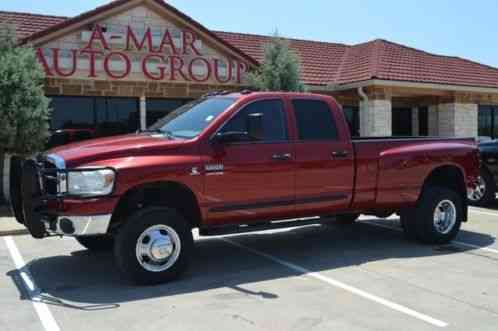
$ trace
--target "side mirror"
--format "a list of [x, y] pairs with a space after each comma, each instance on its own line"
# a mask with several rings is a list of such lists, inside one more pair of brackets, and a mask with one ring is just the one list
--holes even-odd
[[259, 141], [264, 139], [265, 134], [264, 129], [264, 120], [263, 122], [264, 115], [261, 113], [252, 113], [254, 114], [249, 114], [246, 119], [246, 121], [247, 133], [251, 141], [252, 140]]

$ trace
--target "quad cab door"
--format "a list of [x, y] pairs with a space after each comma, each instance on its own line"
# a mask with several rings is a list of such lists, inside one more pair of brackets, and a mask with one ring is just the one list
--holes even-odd
[[[288, 216], [294, 212], [294, 175], [295, 167], [293, 146], [289, 139], [289, 121], [282, 99], [273, 97], [268, 99], [259, 99], [244, 106], [218, 131], [216, 136], [224, 135], [233, 136], [232, 141], [218, 142], [213, 149], [217, 151], [210, 155], [205, 165], [205, 199], [207, 203], [204, 209], [207, 216], [207, 222], [210, 226], [243, 223], [249, 223]], [[262, 122], [259, 132], [253, 133], [254, 129], [248, 128], [250, 117], [260, 117]], [[253, 132], [250, 138], [244, 135], [249, 132]]]
[[297, 130], [296, 135], [295, 153], [296, 171], [296, 213], [300, 216], [312, 216], [339, 213], [348, 209], [352, 199], [354, 183], [354, 157], [353, 148], [349, 132], [344, 117], [339, 115], [340, 107], [319, 98], [315, 99], [294, 98], [290, 100], [293, 115]]

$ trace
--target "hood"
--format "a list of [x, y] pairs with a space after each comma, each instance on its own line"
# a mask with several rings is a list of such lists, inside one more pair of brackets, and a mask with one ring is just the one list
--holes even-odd
[[134, 134], [89, 140], [60, 147], [49, 150], [46, 154], [56, 154], [64, 159], [68, 168], [109, 159], [114, 159], [122, 157], [128, 157], [153, 154], [177, 148], [183, 145], [186, 142], [182, 140], [170, 140], [163, 136], [153, 135], [152, 134]]

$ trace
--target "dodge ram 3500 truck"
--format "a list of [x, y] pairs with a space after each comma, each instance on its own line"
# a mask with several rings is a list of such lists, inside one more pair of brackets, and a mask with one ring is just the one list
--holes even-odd
[[256, 92], [212, 94], [179, 108], [144, 132], [116, 137], [86, 141], [54, 149], [42, 155], [24, 161], [12, 183], [12, 206], [18, 221], [24, 224], [35, 238], [54, 236], [72, 236], [90, 250], [113, 249], [118, 268], [135, 283], [155, 284], [174, 279], [188, 266], [194, 245], [192, 229], [198, 228], [201, 235], [217, 235], [293, 226], [326, 221], [317, 216], [335, 216], [338, 222], [353, 223], [360, 214], [383, 216], [398, 213], [407, 236], [425, 243], [442, 244], [453, 240], [467, 218], [467, 194], [479, 177], [479, 154], [473, 139], [409, 138], [360, 138], [353, 140], [341, 108], [332, 97], [311, 94]]

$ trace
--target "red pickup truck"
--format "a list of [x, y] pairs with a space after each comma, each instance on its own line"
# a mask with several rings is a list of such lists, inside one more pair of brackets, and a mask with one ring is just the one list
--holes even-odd
[[24, 161], [12, 185], [12, 205], [17, 219], [27, 227], [35, 238], [54, 236], [72, 236], [90, 250], [114, 249], [117, 264], [122, 272], [132, 280], [141, 284], [155, 284], [173, 279], [186, 269], [193, 249], [192, 229], [198, 228], [201, 235], [216, 235], [325, 222], [324, 216], [334, 216], [337, 222], [353, 223], [361, 213], [383, 217], [398, 213], [407, 236], [425, 243], [440, 244], [450, 242], [459, 233], [461, 222], [467, 221], [467, 192], [475, 185], [479, 172], [478, 150], [473, 139], [409, 138], [360, 138], [352, 140], [347, 123], [339, 105], [332, 97], [313, 94], [242, 92], [209, 95], [180, 108], [158, 122], [146, 132], [83, 142], [54, 149], [34, 159]]

